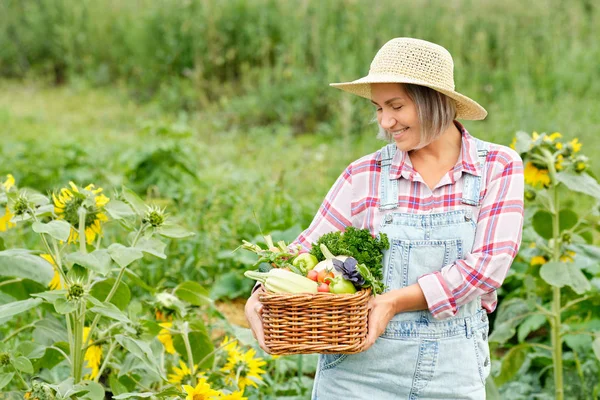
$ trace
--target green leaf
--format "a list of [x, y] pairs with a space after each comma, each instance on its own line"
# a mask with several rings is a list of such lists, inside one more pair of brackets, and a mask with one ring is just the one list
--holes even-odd
[[77, 252], [68, 254], [65, 258], [67, 262], [79, 264], [83, 267], [88, 268], [104, 276], [105, 276], [110, 272], [111, 262], [111, 257], [108, 251], [104, 249], [100, 250], [96, 250], [90, 253], [85, 253]]
[[50, 345], [56, 342], [64, 342], [68, 341], [68, 338], [66, 328], [58, 320], [54, 319], [47, 318], [35, 322], [35, 328], [33, 332], [33, 340], [38, 343], [45, 345]]
[[15, 277], [29, 279], [41, 284], [46, 287], [54, 276], [54, 270], [52, 265], [41, 257], [34, 255], [31, 251], [23, 249], [11, 249], [0, 252], [0, 276]]
[[210, 297], [215, 300], [223, 298], [232, 299], [242, 296], [249, 292], [254, 284], [254, 282], [248, 279], [244, 279], [243, 275], [236, 271], [232, 271], [227, 273], [219, 275], [216, 279], [213, 285], [210, 293]]
[[174, 289], [173, 293], [182, 300], [197, 306], [208, 305], [212, 304], [213, 301], [210, 299], [208, 290], [203, 287], [198, 283], [193, 281], [185, 281], [179, 285]]
[[559, 225], [560, 231], [562, 231], [570, 229], [576, 225], [579, 219], [579, 217], [577, 213], [570, 209], [562, 209], [559, 213]]
[[0, 319], [8, 318], [13, 316], [24, 312], [37, 306], [44, 301], [41, 299], [38, 298], [34, 299], [29, 299], [10, 303], [6, 304], [0, 306]]
[[195, 235], [195, 233], [189, 231], [178, 225], [172, 224], [165, 224], [157, 229], [157, 233], [163, 236], [171, 238], [183, 238]]
[[123, 322], [127, 323], [131, 323], [131, 320], [124, 314], [114, 305], [110, 303], [102, 302], [97, 304], [89, 310], [96, 313], [97, 313], [106, 317], [114, 319]]
[[534, 214], [532, 220], [532, 224], [535, 231], [542, 237], [546, 239], [551, 239], [553, 236], [553, 218], [552, 214], [546, 211], [539, 211]]
[[134, 397], [148, 398], [153, 396], [155, 394], [152, 392], [127, 392], [129, 393], [125, 393], [115, 396], [111, 397], [114, 399], [126, 399]]
[[127, 389], [125, 385], [124, 385], [120, 382], [118, 377], [115, 373], [111, 373], [108, 380], [109, 382], [109, 386], [113, 395], [113, 400], [115, 397], [115, 395], [118, 395], [127, 393]]
[[[51, 369], [55, 366], [61, 362], [65, 360], [65, 356], [60, 352], [53, 348], [47, 347], [45, 353], [42, 358], [35, 360], [34, 365], [34, 369], [39, 369], [43, 368], [47, 369]], [[62, 350], [65, 354], [69, 354], [70, 351], [68, 342], [64, 341], [60, 341], [53, 344], [53, 346]]]
[[15, 372], [11, 372], [7, 373], [0, 373], [0, 390], [2, 389], [11, 382], [12, 379], [15, 374]]
[[[126, 309], [131, 300], [131, 292], [129, 286], [125, 282], [121, 281], [116, 291], [110, 301], [113, 304], [122, 311]], [[105, 301], [116, 280], [111, 278], [95, 283], [90, 292], [91, 295], [97, 299], [103, 302]]]
[[571, 263], [554, 262], [550, 262], [543, 265], [540, 270], [540, 275], [544, 281], [553, 286], [560, 287], [569, 286], [578, 294], [582, 294], [590, 290], [591, 290], [591, 285], [587, 278], [575, 264]]
[[567, 172], [559, 172], [557, 176], [558, 181], [564, 184], [568, 188], [573, 191], [586, 194], [600, 200], [600, 184], [593, 178], [585, 173], [579, 174]]
[[60, 314], [67, 314], [72, 312], [76, 310], [77, 306], [76, 302], [70, 301], [66, 300], [68, 299], [64, 298], [59, 298], [55, 300], [54, 305], [55, 310]]
[[164, 251], [166, 247], [166, 244], [157, 239], [153, 238], [141, 238], [136, 245], [135, 248], [163, 259], [166, 259], [167, 257]]
[[17, 349], [22, 353], [22, 355], [30, 359], [38, 359], [42, 357], [45, 353], [46, 347], [37, 343], [28, 341], [20, 343]]
[[587, 334], [567, 334], [563, 336], [563, 338], [565, 344], [572, 349], [583, 354], [588, 353], [593, 341], [591, 336]]
[[600, 360], [600, 337], [597, 337], [592, 344], [592, 348], [594, 353], [598, 360]]
[[27, 373], [32, 374], [34, 371], [33, 366], [30, 360], [27, 358], [23, 356], [18, 356], [20, 357], [17, 357], [11, 362], [14, 367], [18, 370]]
[[[204, 357], [208, 358], [198, 365], [199, 370], [208, 369], [212, 367], [214, 362], [214, 354], [208, 357], [207, 356], [214, 350], [214, 346], [202, 321], [198, 320], [189, 324], [191, 331], [188, 336], [192, 353], [194, 364], [198, 364]], [[187, 361], [188, 358], [184, 342], [182, 335], [177, 335], [173, 337], [173, 344], [178, 353]]]
[[66, 298], [67, 293], [68, 293], [66, 289], [64, 290], [53, 290], [47, 291], [40, 293], [35, 293], [30, 295], [33, 297], [37, 297], [41, 298], [50, 303], [55, 303], [56, 300], [60, 298]]
[[536, 330], [543, 326], [546, 322], [546, 316], [539, 314], [531, 315], [525, 318], [518, 328], [518, 339], [520, 343], [524, 341], [531, 332]]
[[32, 225], [33, 231], [40, 234], [44, 233], [48, 234], [55, 239], [61, 241], [67, 241], [70, 235], [71, 229], [71, 225], [67, 222], [63, 220], [53, 220], [48, 223], [44, 223], [36, 221]]
[[134, 261], [143, 257], [143, 253], [139, 249], [128, 247], [118, 243], [112, 243], [108, 248], [108, 252], [113, 260], [121, 267], [125, 267], [130, 264]]
[[115, 340], [129, 352], [145, 364], [149, 368], [154, 372], [166, 379], [162, 373], [161, 373], [160, 369], [156, 363], [154, 356], [151, 349], [148, 344], [139, 340], [135, 339], [120, 334], [115, 336]]
[[136, 193], [129, 189], [124, 186], [122, 192], [124, 198], [131, 206], [136, 213], [141, 216], [145, 215], [148, 207], [145, 203]]
[[76, 392], [72, 394], [77, 394], [77, 399], [81, 399], [96, 400], [105, 400], [105, 392], [103, 386], [98, 383], [91, 381], [83, 381], [73, 387], [74, 392]]
[[516, 134], [516, 138], [515, 151], [520, 154], [526, 153], [530, 148], [531, 143], [532, 141], [532, 137], [527, 133], [522, 131], [518, 131]]
[[502, 344], [512, 338], [516, 332], [516, 328], [525, 317], [524, 315], [530, 312], [529, 306], [525, 300], [518, 298], [513, 298], [504, 301], [499, 305], [495, 324], [492, 332], [489, 337], [489, 342], [496, 342]]
[[125, 268], [125, 273], [131, 281], [131, 283], [146, 290], [152, 294], [153, 294], [158, 290], [154, 287], [150, 286], [145, 282], [134, 272], [128, 268]]
[[516, 374], [519, 370], [523, 364], [526, 358], [529, 346], [528, 344], [522, 344], [514, 347], [509, 350], [506, 354], [502, 360], [502, 364], [500, 373], [494, 380], [497, 386], [501, 386], [505, 383], [511, 380]]
[[132, 207], [130, 207], [127, 203], [114, 199], [105, 205], [105, 209], [110, 216], [114, 220], [118, 220], [130, 217], [137, 215], [136, 214]]

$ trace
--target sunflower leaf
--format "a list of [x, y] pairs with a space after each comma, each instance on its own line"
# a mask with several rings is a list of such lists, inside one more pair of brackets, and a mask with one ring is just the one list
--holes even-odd
[[163, 236], [171, 238], [183, 238], [195, 235], [195, 233], [187, 230], [182, 227], [178, 225], [172, 224], [163, 224], [157, 231], [157, 233]]
[[108, 247], [108, 252], [113, 260], [121, 267], [126, 267], [134, 261], [143, 257], [142, 251], [136, 248], [131, 247], [127, 247], [123, 245], [118, 243], [114, 243]]
[[164, 251], [166, 247], [166, 244], [157, 239], [149, 237], [151, 238], [140, 238], [135, 247], [135, 248], [163, 259], [166, 259], [167, 257]]
[[123, 187], [122, 191], [124, 199], [125, 199], [137, 214], [141, 216], [145, 215], [146, 211], [147, 211], [148, 207], [145, 203], [135, 192], [130, 189]]
[[110, 272], [111, 262], [111, 256], [108, 250], [103, 249], [101, 250], [96, 250], [90, 253], [85, 253], [77, 252], [68, 254], [65, 258], [66, 262], [77, 263], [83, 267], [88, 268], [104, 276], [105, 276]]

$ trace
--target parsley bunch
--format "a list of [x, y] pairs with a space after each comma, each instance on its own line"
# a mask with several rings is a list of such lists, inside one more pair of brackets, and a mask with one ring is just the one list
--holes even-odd
[[382, 263], [383, 255], [382, 251], [389, 248], [389, 241], [386, 234], [381, 234], [377, 237], [373, 237], [368, 229], [358, 229], [354, 227], [349, 227], [343, 232], [338, 231], [325, 234], [318, 239], [312, 246], [310, 253], [314, 255], [320, 261], [326, 260], [320, 248], [320, 244], [324, 244], [330, 251], [333, 255], [346, 255], [355, 258], [359, 264], [363, 264], [368, 268], [372, 275], [377, 280], [383, 280], [383, 276]]

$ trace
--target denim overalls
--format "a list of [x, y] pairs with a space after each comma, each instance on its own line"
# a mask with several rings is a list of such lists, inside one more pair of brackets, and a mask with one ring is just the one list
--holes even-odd
[[[365, 352], [348, 355], [342, 354], [320, 355], [312, 396], [312, 400], [340, 400], [363, 399], [377, 400], [420, 399], [485, 399], [485, 381], [490, 372], [490, 355], [487, 341], [488, 329], [488, 318], [481, 306], [482, 301], [478, 298], [460, 307], [456, 316], [445, 320], [435, 320], [429, 310], [399, 313], [389, 323], [383, 335]], [[478, 160], [482, 170], [480, 177], [463, 172], [464, 188], [461, 208], [449, 212], [433, 214], [410, 214], [396, 212], [398, 200], [398, 181], [389, 179], [390, 166], [396, 149], [395, 143], [383, 148], [381, 162], [380, 209], [384, 214], [379, 231], [387, 234], [390, 241], [390, 248], [384, 254], [384, 282], [388, 290], [400, 288], [416, 283], [419, 276], [436, 271], [469, 253], [472, 249], [480, 203], [480, 194], [485, 184], [485, 163], [489, 144], [477, 139]]]

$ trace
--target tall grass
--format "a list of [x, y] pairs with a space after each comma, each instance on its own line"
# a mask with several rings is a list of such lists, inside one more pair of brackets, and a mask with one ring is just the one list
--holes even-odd
[[156, 100], [169, 109], [205, 110], [216, 104], [228, 127], [280, 123], [292, 126], [296, 132], [362, 132], [372, 111], [359, 99], [346, 99], [326, 83], [354, 79], [366, 74], [370, 61], [379, 47], [392, 37], [411, 36], [436, 42], [448, 48], [455, 58], [456, 88], [483, 104], [491, 112], [487, 122], [477, 126], [481, 136], [505, 141], [516, 129], [562, 131], [592, 139], [600, 126], [597, 112], [600, 97], [599, 64], [600, 8], [597, 2], [586, 0], [567, 2], [557, 0], [523, 1], [459, 0], [450, 2], [422, 0], [410, 2], [345, 0], [339, 1], [213, 0], [80, 0], [6, 0], [0, 3], [0, 75], [17, 78], [40, 74], [57, 83], [80, 79], [95, 85], [125, 83], [137, 100]]

